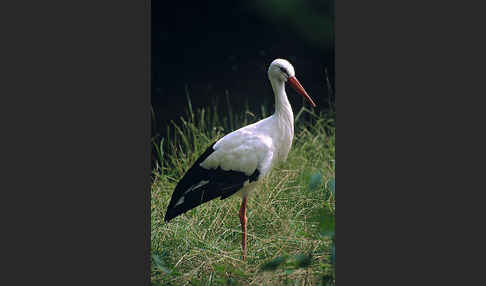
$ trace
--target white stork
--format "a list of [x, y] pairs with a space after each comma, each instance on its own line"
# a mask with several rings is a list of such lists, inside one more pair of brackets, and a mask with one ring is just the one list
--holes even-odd
[[228, 134], [215, 142], [201, 155], [178, 183], [174, 191], [164, 218], [166, 222], [206, 202], [218, 197], [222, 200], [238, 192], [242, 197], [242, 204], [239, 212], [242, 231], [242, 244], [243, 260], [245, 260], [246, 252], [246, 208], [248, 196], [277, 163], [285, 161], [291, 147], [294, 131], [294, 119], [292, 110], [285, 91], [285, 82], [288, 82], [315, 107], [316, 105], [296, 78], [294, 68], [286, 59], [276, 59], [269, 65], [268, 74], [275, 97], [275, 113], [271, 116], [252, 124], [239, 129]]

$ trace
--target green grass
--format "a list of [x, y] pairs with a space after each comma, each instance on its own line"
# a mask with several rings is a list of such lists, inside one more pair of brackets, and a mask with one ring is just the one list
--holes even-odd
[[222, 118], [216, 107], [209, 111], [202, 109], [193, 111], [189, 100], [188, 115], [181, 119], [181, 124], [174, 124], [163, 139], [154, 138], [159, 161], [153, 172], [154, 178], [151, 188], [151, 239], [152, 263], [151, 278], [153, 285], [324, 285], [325, 277], [333, 276], [333, 268], [330, 263], [331, 239], [329, 233], [323, 235], [323, 213], [334, 215], [335, 207], [334, 194], [329, 185], [334, 184], [335, 172], [335, 132], [332, 116], [303, 109], [296, 114], [295, 133], [293, 145], [286, 162], [278, 165], [249, 198], [247, 211], [248, 223], [247, 259], [244, 263], [241, 258], [241, 230], [238, 213], [241, 201], [239, 195], [223, 200], [216, 199], [200, 206], [166, 223], [162, 221], [172, 193], [178, 181], [197, 158], [210, 144], [228, 132], [268, 116], [262, 107], [262, 114], [257, 116], [249, 112], [226, 118]]

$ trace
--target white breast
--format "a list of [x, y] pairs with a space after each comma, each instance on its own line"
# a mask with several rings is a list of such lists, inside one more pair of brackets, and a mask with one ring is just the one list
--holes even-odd
[[[277, 130], [276, 120], [272, 116], [230, 133], [219, 140], [214, 146], [215, 151], [204, 161], [200, 164], [202, 168], [213, 169], [220, 167], [224, 170], [231, 170], [244, 172], [245, 174], [250, 175], [258, 168], [261, 177], [267, 175], [280, 156], [278, 156], [282, 138]], [[288, 142], [284, 142], [284, 147], [288, 153], [289, 146]]]

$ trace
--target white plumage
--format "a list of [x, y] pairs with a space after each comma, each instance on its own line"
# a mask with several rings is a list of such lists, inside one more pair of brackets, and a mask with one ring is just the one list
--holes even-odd
[[[249, 176], [258, 169], [259, 173], [258, 180], [246, 186], [241, 190], [242, 195], [247, 195], [257, 184], [262, 178], [269, 174], [274, 165], [281, 161], [285, 161], [291, 145], [293, 136], [293, 125], [283, 121], [275, 115], [272, 116], [237, 130], [218, 140], [214, 146], [214, 152], [199, 165], [207, 169], [215, 169], [218, 167], [226, 171], [231, 170], [242, 172]], [[287, 136], [281, 136], [284, 132]]]
[[268, 75], [275, 95], [275, 113], [271, 116], [232, 132], [217, 141], [206, 150], [179, 182], [174, 192], [165, 217], [167, 221], [203, 203], [218, 197], [224, 199], [238, 192], [243, 198], [240, 214], [240, 220], [242, 224], [243, 242], [242, 240], [243, 258], [245, 260], [246, 248], [246, 209], [247, 197], [264, 177], [268, 175], [275, 165], [286, 160], [291, 147], [294, 131], [293, 120], [293, 113], [285, 91], [285, 83], [288, 82], [314, 106], [316, 106], [295, 77], [294, 67], [288, 61], [281, 59], [276, 59], [271, 64], [268, 71]]

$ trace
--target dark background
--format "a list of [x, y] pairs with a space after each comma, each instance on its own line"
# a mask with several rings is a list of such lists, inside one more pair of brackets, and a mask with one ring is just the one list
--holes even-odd
[[[251, 111], [259, 111], [262, 103], [272, 112], [274, 98], [267, 75], [268, 65], [276, 58], [285, 58], [294, 65], [297, 77], [321, 110], [326, 110], [334, 101], [333, 91], [334, 78], [334, 0], [319, 1], [315, 0], [298, 1], [294, 0], [273, 0], [265, 1], [177, 1], [169, 7], [162, 1], [152, 1], [152, 97], [151, 102], [155, 120], [152, 121], [152, 135], [165, 134], [165, 129], [171, 120], [176, 120], [184, 114], [187, 107], [186, 91], [190, 97], [194, 108], [207, 106], [214, 101], [225, 104], [227, 96], [232, 105], [234, 112], [241, 112], [246, 101]], [[295, 112], [302, 104], [302, 98], [289, 88], [289, 99]], [[329, 78], [330, 86], [327, 85], [326, 72]]]

